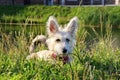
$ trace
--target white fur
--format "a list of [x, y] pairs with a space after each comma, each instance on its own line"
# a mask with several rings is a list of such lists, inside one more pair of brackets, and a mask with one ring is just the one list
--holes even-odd
[[58, 55], [52, 51], [46, 50], [42, 50], [44, 51], [38, 51], [40, 52], [33, 53], [30, 55], [28, 55], [26, 59], [28, 60], [32, 58], [42, 59], [41, 60], [43, 59], [44, 60], [51, 60], [52, 56], [50, 55], [54, 54]]
[[[37, 54], [37, 57], [45, 60], [49, 60], [47, 59], [51, 57], [49, 57], [51, 54], [50, 50], [51, 51], [52, 51], [58, 54], [57, 55], [57, 56], [62, 55], [70, 55], [68, 54], [72, 53], [74, 47], [76, 42], [75, 35], [77, 30], [78, 24], [78, 18], [76, 17], [72, 18], [68, 24], [68, 25], [64, 27], [66, 28], [61, 28], [58, 24], [58, 23], [54, 17], [52, 16], [50, 16], [47, 23], [47, 30], [48, 36], [47, 40], [45, 37], [46, 41], [46, 43], [48, 47], [48, 51], [40, 51], [36, 53], [33, 53], [30, 55]], [[36, 41], [40, 40], [41, 42], [42, 38], [40, 36], [39, 38], [35, 38], [32, 43], [33, 45]], [[29, 50], [33, 50], [29, 52], [32, 52], [34, 49], [35, 48], [31, 46], [30, 48], [32, 48]], [[27, 59], [32, 58], [29, 54], [29, 58]]]
[[36, 43], [45, 43], [46, 41], [46, 37], [43, 35], [37, 35], [32, 41], [32, 42], [29, 48], [29, 53], [33, 53], [34, 50], [36, 46]]

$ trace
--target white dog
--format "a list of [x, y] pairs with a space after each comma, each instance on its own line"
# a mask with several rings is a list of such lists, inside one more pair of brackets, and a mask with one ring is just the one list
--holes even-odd
[[[56, 20], [53, 16], [50, 16], [47, 23], [47, 28], [48, 38], [44, 37], [46, 36], [40, 35], [39, 35], [34, 39], [33, 40], [30, 46], [30, 49], [29, 50], [31, 54], [28, 57], [27, 55], [27, 59], [35, 58], [40, 59], [42, 59], [46, 61], [49, 60], [56, 60], [56, 58], [63, 59], [61, 60], [65, 63], [70, 62], [71, 59], [70, 58], [69, 54], [72, 53], [74, 47], [76, 43], [76, 41], [75, 36], [78, 25], [78, 18], [76, 17], [72, 18], [68, 24], [64, 28], [60, 27], [59, 26], [58, 22]], [[33, 51], [35, 47], [36, 43], [39, 43], [37, 42], [45, 43], [47, 45], [48, 49], [49, 50], [38, 51], [40, 52], [33, 53]]]

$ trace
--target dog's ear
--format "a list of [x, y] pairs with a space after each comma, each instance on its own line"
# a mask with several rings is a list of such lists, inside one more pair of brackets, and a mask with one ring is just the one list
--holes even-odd
[[59, 31], [58, 28], [59, 26], [54, 16], [50, 16], [47, 23], [47, 31], [49, 36], [53, 34], [54, 34]]
[[74, 37], [77, 31], [76, 32], [78, 25], [78, 21], [79, 21], [77, 17], [73, 17], [67, 25], [67, 27], [65, 27], [65, 31], [69, 32], [70, 33], [72, 37]]

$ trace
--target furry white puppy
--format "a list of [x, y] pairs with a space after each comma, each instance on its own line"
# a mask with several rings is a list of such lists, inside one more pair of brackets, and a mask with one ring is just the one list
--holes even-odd
[[[52, 61], [54, 57], [54, 60], [57, 56], [58, 57], [63, 59], [63, 62], [70, 62], [70, 58], [69, 54], [72, 53], [74, 47], [76, 43], [76, 40], [75, 35], [77, 31], [78, 23], [78, 18], [76, 17], [72, 18], [68, 24], [64, 28], [59, 26], [58, 22], [56, 21], [55, 17], [51, 16], [50, 16], [47, 23], [47, 28], [48, 38], [47, 38], [42, 35], [37, 36], [35, 39], [34, 38], [30, 46], [30, 50], [29, 50], [31, 54], [27, 57], [27, 59], [36, 58], [42, 59], [44, 60], [48, 60], [52, 59]], [[33, 53], [34, 47], [35, 49], [35, 43], [38, 42], [42, 42], [46, 44], [48, 48], [48, 50], [38, 51], [40, 52]]]

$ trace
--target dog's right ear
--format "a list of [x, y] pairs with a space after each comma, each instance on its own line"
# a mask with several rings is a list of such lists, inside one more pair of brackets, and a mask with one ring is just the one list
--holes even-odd
[[68, 24], [66, 28], [65, 26], [65, 30], [70, 33], [72, 37], [75, 37], [75, 35], [77, 31], [78, 23], [79, 21], [77, 17], [73, 17]]
[[59, 25], [58, 24], [54, 16], [50, 16], [47, 23], [47, 31], [49, 36], [53, 35], [54, 34], [59, 31], [58, 28]]

